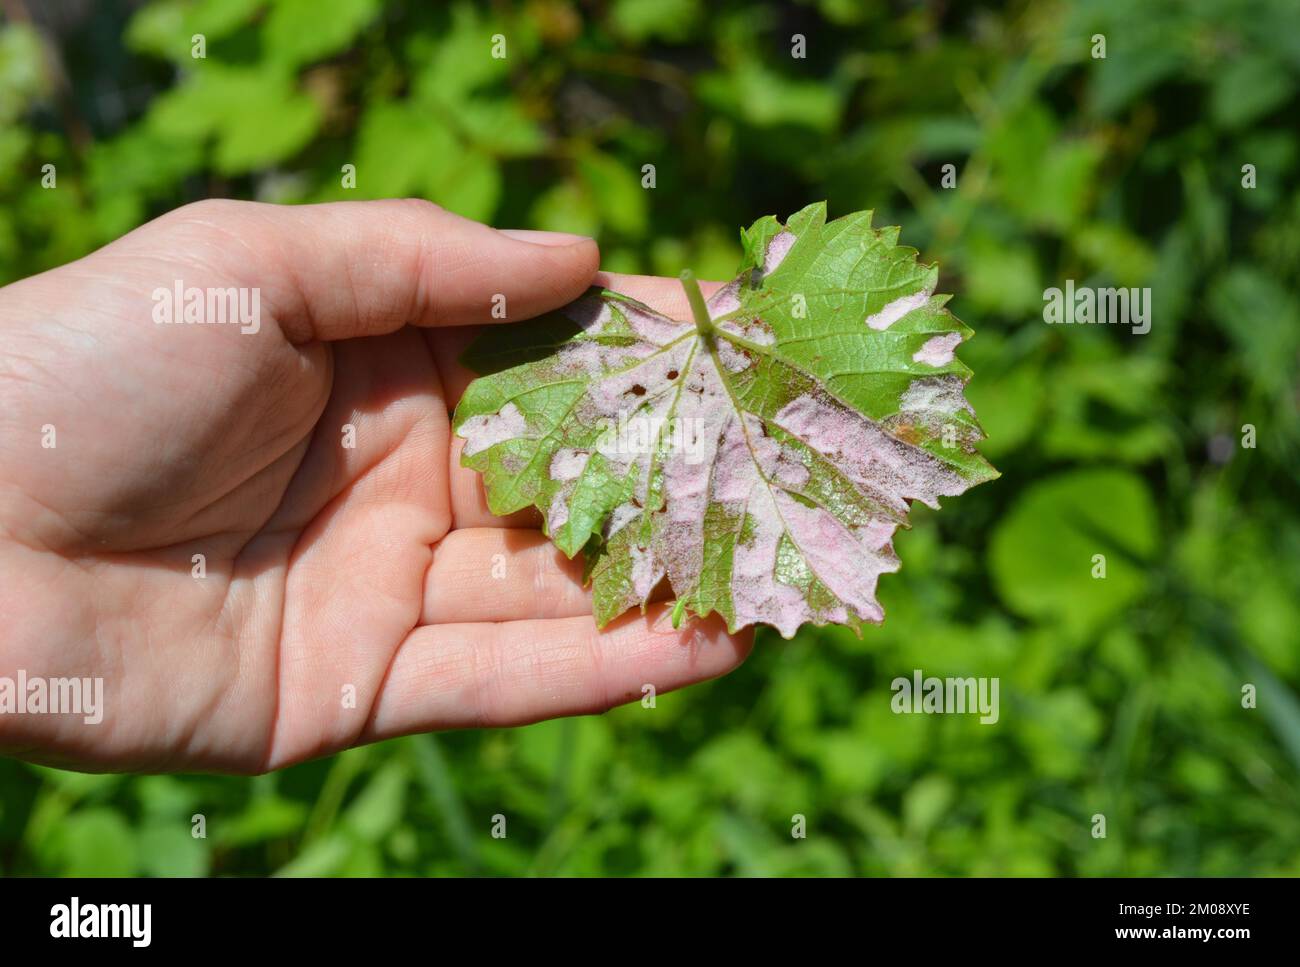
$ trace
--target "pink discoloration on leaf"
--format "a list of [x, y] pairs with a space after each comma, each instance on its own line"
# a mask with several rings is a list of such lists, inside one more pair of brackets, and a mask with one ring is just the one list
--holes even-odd
[[724, 340], [718, 342], [717, 347], [718, 358], [727, 371], [731, 373], [738, 373], [743, 371], [756, 363], [756, 359], [752, 357], [742, 348]]
[[952, 333], [930, 338], [922, 346], [912, 357], [913, 361], [936, 367], [946, 366], [953, 361], [955, 350], [962, 340], [961, 333]]
[[769, 243], [764, 260], [763, 271], [765, 275], [770, 275], [779, 267], [795, 244], [796, 238], [794, 234], [788, 231], [783, 231], [774, 236]]
[[900, 411], [929, 413], [940, 416], [954, 416], [963, 411], [974, 416], [974, 410], [963, 394], [963, 381], [957, 376], [940, 376], [917, 379], [911, 383], [900, 399]]
[[554, 535], [568, 521], [569, 513], [569, 502], [571, 495], [568, 487], [557, 492], [551, 503], [549, 511], [546, 516], [547, 525], [550, 532]]
[[760, 319], [740, 321], [733, 319], [728, 319], [720, 322], [718, 328], [747, 342], [762, 346], [770, 345], [775, 342], [775, 336], [770, 328]]
[[778, 579], [776, 564], [778, 547], [785, 530], [777, 509], [775, 496], [769, 491], [755, 488], [755, 498], [749, 516], [752, 526], [748, 540], [737, 544], [734, 554], [732, 592], [736, 625], [743, 626], [758, 623], [772, 624], [786, 638], [791, 637], [800, 625], [812, 619], [806, 594], [801, 588]]
[[563, 448], [554, 455], [550, 464], [550, 476], [556, 481], [569, 481], [577, 478], [585, 467], [590, 456], [589, 452], [576, 450], [569, 448]]
[[835, 464], [868, 495], [901, 514], [907, 513], [907, 499], [917, 499], [937, 509], [939, 497], [959, 494], [966, 489], [966, 481], [927, 452], [903, 442], [887, 433], [875, 422], [826, 397], [806, 395], [791, 402], [778, 413], [774, 422]]
[[663, 346], [691, 330], [694, 326], [681, 322], [668, 319], [660, 314], [630, 306], [624, 305], [620, 309], [635, 333], [653, 345]]
[[[995, 474], [973, 449], [981, 434], [963, 394], [965, 376], [954, 372], [917, 375], [916, 365], [947, 367], [966, 332], [932, 295], [936, 270], [915, 264], [915, 253], [895, 247], [896, 232], [874, 230], [862, 214], [829, 225], [816, 205], [780, 225], [767, 218], [746, 233], [746, 270], [706, 301], [713, 329], [667, 318], [616, 294], [595, 290], [563, 311], [581, 329], [552, 354], [475, 382], [456, 419], [470, 465], [481, 468], [504, 513], [530, 502], [545, 512], [550, 534], [570, 555], [587, 552], [599, 622], [646, 602], [665, 575], [687, 613], [721, 612], [732, 629], [765, 622], [789, 638], [803, 624], [880, 622], [885, 613], [876, 595], [879, 576], [899, 569], [891, 540], [916, 500], [932, 506]], [[494, 444], [525, 435], [544, 459], [492, 450]], [[527, 422], [512, 401], [529, 397]]]
[[878, 622], [883, 619], [883, 610], [874, 597], [879, 574], [896, 571], [899, 565], [890, 543], [895, 525], [886, 519], [875, 525], [851, 529], [823, 508], [810, 508], [782, 492], [777, 492], [778, 510], [794, 542], [817, 578], [862, 620]]
[[522, 413], [512, 401], [502, 407], [499, 413], [472, 417], [463, 424], [458, 432], [466, 440], [462, 453], [472, 456], [505, 441], [523, 436], [526, 430], [526, 422]]
[[885, 330], [911, 312], [926, 305], [930, 298], [930, 292], [923, 291], [899, 298], [887, 304], [879, 311], [867, 317], [865, 322], [868, 327], [874, 330], [881, 331]]
[[706, 302], [711, 318], [716, 318], [725, 315], [738, 309], [740, 304], [738, 296], [739, 282], [734, 281], [722, 287], [709, 298]]
[[631, 580], [632, 588], [637, 598], [642, 601], [647, 600], [654, 589], [664, 576], [664, 569], [657, 561], [652, 550], [632, 544], [629, 549], [632, 561], [631, 568]]

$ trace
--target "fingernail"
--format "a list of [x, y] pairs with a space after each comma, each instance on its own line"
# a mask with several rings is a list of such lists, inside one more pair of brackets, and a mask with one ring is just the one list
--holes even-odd
[[544, 246], [566, 246], [585, 241], [593, 241], [588, 237], [572, 233], [511, 229], [498, 229], [500, 233], [516, 240]]

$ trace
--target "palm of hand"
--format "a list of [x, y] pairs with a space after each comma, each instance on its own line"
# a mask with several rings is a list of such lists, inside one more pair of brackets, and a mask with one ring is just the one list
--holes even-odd
[[[643, 683], [663, 690], [719, 674], [742, 660], [749, 645], [710, 622], [672, 632], [651, 612], [597, 634], [576, 571], [525, 518], [493, 518], [484, 506], [477, 476], [461, 469], [447, 414], [470, 377], [454, 361], [471, 333], [452, 326], [484, 317], [493, 292], [506, 294], [512, 317], [525, 318], [579, 295], [594, 271], [594, 245], [532, 246], [415, 203], [375, 203], [292, 210], [220, 202], [181, 209], [81, 262], [9, 287], [0, 303], [0, 390], [9, 416], [0, 446], [0, 603], [5, 613], [28, 615], [0, 644], [0, 673], [104, 678], [106, 711], [99, 726], [65, 715], [0, 721], [0, 747], [42, 761], [98, 768], [264, 770], [362, 742], [419, 730], [521, 722], [605, 708], [641, 695]], [[260, 288], [261, 328], [247, 335], [234, 326], [154, 325], [149, 294], [180, 279], [185, 286]], [[670, 291], [647, 279], [638, 294], [649, 302]], [[42, 427], [53, 427], [55, 446], [42, 446]]]

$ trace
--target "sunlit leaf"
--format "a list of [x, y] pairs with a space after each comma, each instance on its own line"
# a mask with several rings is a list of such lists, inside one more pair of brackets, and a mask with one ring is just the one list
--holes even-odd
[[821, 203], [798, 212], [784, 225], [769, 215], [745, 232], [741, 275], [698, 306], [695, 324], [672, 320], [618, 293], [596, 289], [565, 309], [527, 325], [492, 327], [465, 359], [486, 376], [470, 385], [456, 413], [455, 429], [466, 440], [462, 462], [484, 473], [489, 505], [499, 515], [533, 505], [543, 513], [551, 539], [570, 557], [585, 550], [600, 624], [645, 603], [665, 576], [679, 599], [674, 617], [720, 613], [732, 629], [766, 622], [789, 638], [803, 623], [859, 625], [884, 619], [875, 591], [878, 577], [899, 567], [891, 542], [913, 499], [932, 505], [996, 474], [974, 449], [982, 433], [962, 393], [969, 372], [953, 355], [969, 331], [944, 308], [948, 297], [934, 294], [938, 269], [915, 262], [916, 251], [896, 245], [898, 229], [872, 229], [870, 212], [853, 214], [827, 224]]

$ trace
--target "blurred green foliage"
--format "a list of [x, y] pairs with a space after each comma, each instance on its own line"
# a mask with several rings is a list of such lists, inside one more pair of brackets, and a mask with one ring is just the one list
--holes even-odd
[[[763, 635], [749, 664], [724, 680], [607, 714], [513, 730], [410, 737], [257, 778], [79, 775], [0, 761], [0, 869], [10, 872], [113, 874], [647, 874], [1300, 874], [1300, 426], [1297, 419], [1300, 325], [1299, 37], [1293, 0], [1185, 0], [927, 4], [812, 0], [793, 4], [650, 0], [421, 3], [377, 0], [172, 0], [89, 3], [6, 4], [45, 19], [0, 26], [0, 282], [70, 261], [169, 207], [210, 194], [295, 202], [411, 194], [497, 225], [580, 231], [599, 237], [606, 269], [728, 278], [739, 260], [738, 226], [827, 197], [833, 215], [869, 207], [942, 268], [954, 310], [978, 331], [961, 353], [977, 374], [969, 389], [1003, 478], [916, 520], [897, 543], [905, 569], [881, 581], [887, 624], [864, 635], [808, 630], [791, 643]], [[1043, 289], [1071, 277], [1080, 285], [1150, 286], [1155, 304], [1151, 332], [1042, 324]], [[1001, 717], [893, 715], [889, 683], [918, 667], [928, 675], [1000, 676]], [[40, 187], [42, 164], [56, 165], [57, 191]], [[1242, 684], [1258, 688], [1258, 709], [1242, 708]], [[189, 835], [194, 813], [207, 816], [207, 838]], [[795, 814], [807, 817], [807, 839], [790, 837]], [[206, 35], [206, 59], [191, 57], [193, 34]], [[508, 819], [506, 839], [489, 835], [495, 814]], [[488, 55], [496, 33], [507, 38], [504, 60]], [[1096, 553], [1107, 555], [1107, 578], [1091, 577]], [[1096, 813], [1107, 816], [1107, 838], [1090, 835]], [[791, 57], [793, 34], [805, 35], [807, 57]], [[655, 164], [656, 187], [642, 189], [643, 165]], [[957, 187], [942, 188], [943, 165], [955, 165]], [[1256, 166], [1257, 187], [1243, 188], [1243, 164]], [[1092, 57], [1096, 33], [1106, 35], [1107, 57]], [[1256, 448], [1241, 447], [1244, 424], [1255, 427]]]

